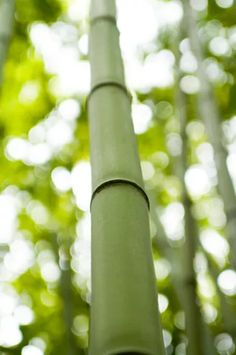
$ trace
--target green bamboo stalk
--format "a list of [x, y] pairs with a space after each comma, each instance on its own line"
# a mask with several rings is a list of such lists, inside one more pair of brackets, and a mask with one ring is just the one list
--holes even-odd
[[72, 273], [70, 265], [71, 259], [70, 252], [71, 242], [71, 238], [67, 238], [69, 239], [65, 242], [58, 242], [58, 249], [62, 251], [62, 247], [64, 250], [64, 257], [59, 258], [60, 265], [61, 269], [60, 286], [60, 291], [63, 302], [63, 314], [65, 334], [65, 342], [64, 349], [67, 355], [83, 355], [83, 350], [79, 349], [75, 342], [74, 336], [72, 332], [73, 322], [73, 306], [72, 283]]
[[3, 69], [7, 53], [7, 51], [9, 44], [12, 32], [14, 20], [15, 2], [14, 0], [0, 0], [0, 88], [1, 88], [3, 80]]
[[123, 67], [119, 46], [119, 36], [116, 26], [115, 0], [92, 0], [91, 7], [90, 57], [91, 67], [92, 87], [88, 103], [90, 127], [91, 147], [92, 178], [93, 192], [91, 206], [92, 228], [92, 296], [90, 342], [89, 351], [90, 355], [136, 354], [161, 355], [165, 353], [163, 343], [157, 303], [157, 296], [154, 270], [151, 251], [148, 214], [148, 201], [145, 194], [131, 117], [130, 106], [130, 99], [125, 86]]
[[[198, 239], [198, 233], [195, 220], [194, 219], [191, 212], [191, 207], [192, 203], [187, 195], [184, 200], [185, 216], [185, 238], [186, 238], [184, 246], [184, 267], [189, 267], [186, 277], [187, 276], [186, 280], [188, 285], [187, 289], [188, 295], [186, 293], [186, 298], [190, 298], [187, 303], [186, 318], [186, 330], [189, 337], [188, 354], [191, 355], [196, 354], [212, 355], [216, 355], [216, 350], [214, 346], [212, 336], [209, 329], [205, 323], [203, 319], [197, 295], [197, 290], [196, 277], [193, 266], [193, 259], [196, 253], [196, 247], [199, 242]], [[200, 343], [197, 346], [196, 342]]]
[[185, 228], [185, 241], [181, 249], [180, 253], [182, 280], [182, 288], [179, 292], [181, 296], [183, 307], [186, 317], [186, 332], [189, 342], [188, 341], [187, 353], [190, 355], [212, 355], [216, 354], [216, 350], [214, 347], [211, 335], [203, 319], [198, 298], [197, 291], [196, 275], [194, 270], [193, 263], [196, 252], [196, 247], [198, 243], [198, 235], [196, 227], [196, 223], [193, 218], [191, 211], [191, 202], [186, 192], [185, 186], [183, 189], [183, 202], [185, 213], [184, 230]]
[[207, 253], [203, 250], [203, 252], [207, 259], [208, 263], [208, 269], [209, 273], [214, 281], [216, 286], [217, 292], [219, 299], [221, 314], [225, 330], [233, 337], [234, 342], [236, 342], [236, 328], [234, 311], [232, 306], [228, 303], [226, 298], [225, 296], [220, 289], [217, 282], [218, 272], [218, 271]]
[[[187, 155], [188, 145], [186, 133], [187, 113], [186, 95], [180, 89], [179, 84], [182, 75], [179, 69], [180, 52], [176, 50], [177, 63], [176, 68], [176, 81], [177, 83], [175, 92], [176, 110], [176, 114], [179, 125], [179, 132], [181, 137], [182, 147], [180, 155], [176, 157], [174, 165], [177, 175], [182, 183], [182, 200], [185, 212], [184, 227], [185, 240], [182, 246], [181, 254], [183, 279], [185, 295], [183, 295], [185, 301], [186, 327], [186, 331], [189, 341], [187, 351], [188, 355], [206, 355], [215, 354], [216, 352], [208, 330], [202, 316], [198, 299], [196, 277], [193, 263], [196, 253], [198, 242], [198, 234], [195, 221], [194, 220], [191, 211], [191, 203], [184, 181], [185, 174], [187, 167]], [[183, 21], [180, 30], [180, 36], [182, 36], [184, 32], [185, 22]]]
[[65, 235], [54, 233], [52, 240], [52, 245], [56, 259], [57, 263], [60, 267], [61, 272], [60, 276], [59, 289], [59, 293], [63, 306], [62, 313], [61, 315], [63, 320], [64, 332], [63, 342], [64, 344], [64, 350], [67, 355], [82, 355], [83, 353], [81, 349], [79, 349], [75, 342], [74, 336], [72, 332], [73, 322], [73, 308], [72, 285], [72, 281], [71, 260], [70, 249], [72, 245], [72, 239], [69, 235], [63, 236]]
[[184, 109], [185, 103], [182, 101], [181, 109], [179, 118], [180, 120], [182, 143], [182, 153], [176, 160], [176, 166], [177, 174], [182, 182], [182, 197], [185, 213], [184, 225], [185, 235], [185, 241], [182, 246], [181, 255], [182, 266], [181, 268], [183, 280], [183, 290], [184, 294], [182, 295], [184, 302], [184, 308], [186, 316], [186, 331], [189, 342], [188, 341], [187, 353], [190, 355], [204, 355], [215, 354], [213, 343], [211, 349], [206, 350], [206, 346], [209, 342], [205, 335], [206, 327], [203, 320], [198, 301], [197, 292], [196, 276], [194, 270], [193, 261], [196, 253], [197, 235], [194, 222], [191, 213], [191, 205], [184, 182], [184, 176], [186, 169], [186, 154], [187, 152], [185, 130], [185, 116]]
[[[154, 245], [164, 256], [171, 264], [171, 282], [180, 305], [185, 314], [186, 320], [186, 333], [188, 340], [187, 353], [190, 355], [202, 355], [200, 354], [209, 355], [215, 355], [215, 350], [213, 345], [212, 338], [207, 327], [202, 318], [199, 305], [197, 300], [195, 274], [194, 275], [192, 265], [190, 269], [186, 265], [186, 247], [171, 248], [167, 241], [167, 237], [163, 227], [159, 228], [161, 224], [158, 214], [155, 210], [155, 204], [151, 201], [151, 213], [152, 219], [159, 233], [154, 238]], [[192, 222], [191, 225], [191, 234], [195, 233], [192, 229]]]
[[[186, 188], [184, 182], [184, 177], [187, 166], [187, 142], [185, 128], [187, 119], [186, 104], [186, 97], [180, 89], [179, 84], [181, 78], [181, 74], [179, 68], [179, 59], [180, 55], [178, 49], [176, 51], [177, 62], [176, 69], [176, 88], [175, 92], [176, 110], [176, 114], [180, 129], [180, 133], [182, 144], [182, 150], [180, 155], [175, 158], [174, 168], [182, 184], [182, 200], [185, 212], [184, 229], [185, 240], [181, 248], [180, 255], [181, 253], [181, 265], [183, 289], [182, 299], [184, 300], [184, 308], [186, 319], [186, 332], [188, 339], [188, 344], [187, 351], [188, 355], [204, 355], [203, 329], [202, 325], [203, 325], [202, 317], [197, 299], [196, 284], [196, 277], [193, 265], [193, 261], [195, 256], [196, 248], [195, 234], [193, 228], [191, 217], [190, 205]], [[182, 25], [180, 31], [182, 36], [183, 29], [183, 25]]]
[[194, 10], [192, 8], [188, 0], [183, 0], [185, 19], [187, 26], [187, 31], [193, 52], [198, 62], [198, 77], [200, 81], [201, 88], [198, 96], [199, 102], [198, 108], [201, 117], [204, 122], [206, 130], [209, 140], [213, 147], [218, 179], [218, 187], [224, 203], [225, 211], [227, 218], [227, 223], [226, 232], [231, 248], [231, 261], [234, 268], [236, 267], [236, 237], [235, 233], [236, 229], [236, 202], [235, 193], [231, 178], [226, 163], [227, 153], [222, 143], [222, 131], [220, 123], [219, 111], [213, 96], [212, 88], [207, 78], [204, 66], [202, 50], [198, 33]]

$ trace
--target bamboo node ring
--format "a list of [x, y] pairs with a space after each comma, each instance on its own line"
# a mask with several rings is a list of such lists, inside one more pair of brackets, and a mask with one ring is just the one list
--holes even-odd
[[95, 16], [95, 17], [91, 19], [90, 24], [93, 25], [98, 22], [102, 21], [106, 21], [110, 22], [116, 26], [116, 17], [111, 15], [101, 15], [99, 16]]
[[100, 88], [108, 86], [111, 86], [116, 87], [123, 91], [126, 95], [130, 101], [131, 103], [132, 99], [132, 95], [131, 94], [125, 85], [120, 83], [116, 81], [106, 81], [99, 83], [95, 85], [91, 88], [90, 93], [88, 94], [86, 106], [87, 106], [90, 99], [93, 93]]
[[120, 179], [114, 179], [108, 180], [103, 182], [95, 188], [92, 194], [90, 206], [90, 208], [95, 197], [98, 193], [104, 189], [109, 186], [116, 185], [120, 185], [124, 184], [133, 186], [136, 189], [142, 194], [145, 199], [145, 200], [147, 203], [148, 209], [150, 209], [150, 204], [149, 199], [145, 191], [140, 185], [133, 181], [132, 180], [124, 179], [118, 178]]

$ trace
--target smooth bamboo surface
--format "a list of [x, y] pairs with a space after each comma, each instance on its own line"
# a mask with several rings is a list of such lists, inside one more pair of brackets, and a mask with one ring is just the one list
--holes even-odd
[[92, 227], [92, 295], [89, 355], [106, 355], [132, 353], [151, 355], [164, 355], [164, 350], [159, 317], [155, 277], [152, 258], [149, 227], [147, 198], [143, 188], [143, 182], [131, 116], [130, 99], [125, 84], [123, 66], [119, 45], [119, 33], [116, 26], [115, 11], [115, 2], [111, 0], [92, 0], [91, 8], [90, 57], [92, 82], [88, 105], [90, 133], [93, 195], [91, 205]]

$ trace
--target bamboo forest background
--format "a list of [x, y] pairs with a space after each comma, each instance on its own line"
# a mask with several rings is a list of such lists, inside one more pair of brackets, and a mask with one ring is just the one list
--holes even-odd
[[[188, 355], [236, 354], [236, 199], [236, 4], [234, 0], [200, 0], [183, 1], [171, 0], [117, 0], [118, 18], [121, 48], [125, 66], [127, 84], [132, 96], [132, 116], [139, 149], [143, 175], [151, 203], [150, 216], [151, 236], [163, 335], [167, 354]], [[0, 187], [0, 354], [44, 355], [87, 354], [89, 327], [89, 313], [91, 292], [90, 273], [90, 216], [89, 212], [91, 192], [88, 125], [86, 99], [90, 89], [90, 71], [88, 57], [89, 5], [88, 0], [15, 0], [0, 0]]]

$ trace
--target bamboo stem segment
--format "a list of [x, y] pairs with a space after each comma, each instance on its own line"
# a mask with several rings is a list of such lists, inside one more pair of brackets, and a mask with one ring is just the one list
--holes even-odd
[[160, 325], [154, 272], [149, 235], [148, 206], [144, 188], [130, 110], [130, 99], [125, 84], [123, 66], [119, 45], [119, 35], [116, 25], [115, 0], [92, 0], [91, 9], [90, 57], [92, 80], [92, 88], [88, 104], [91, 144], [92, 181], [94, 194], [91, 205], [92, 225], [92, 295], [90, 340], [89, 355], [133, 354], [164, 355], [164, 349]]
[[13, 0], [1, 0], [0, 3], [0, 87], [2, 86], [3, 76], [3, 68], [5, 61], [7, 53], [7, 51], [12, 31], [14, 19], [15, 1]]
[[[188, 339], [187, 355], [204, 355], [204, 350], [203, 331], [204, 333], [203, 321], [197, 298], [196, 279], [193, 263], [196, 251], [197, 236], [191, 214], [190, 207], [191, 209], [190, 202], [184, 181], [184, 177], [187, 166], [187, 139], [185, 130], [187, 119], [186, 97], [177, 84], [176, 93], [176, 97], [177, 117], [179, 122], [182, 145], [182, 150], [180, 156], [176, 158], [175, 162], [176, 174], [182, 183], [182, 202], [185, 210], [184, 227], [185, 240], [181, 249], [181, 268], [183, 280], [183, 292], [182, 296], [186, 318], [186, 332]], [[178, 83], [181, 76], [178, 67], [177, 70]]]
[[236, 201], [234, 187], [226, 164], [227, 154], [226, 150], [222, 143], [222, 129], [221, 131], [219, 112], [216, 103], [214, 99], [212, 89], [207, 77], [204, 66], [202, 50], [198, 33], [194, 10], [191, 7], [189, 0], [183, 0], [183, 3], [187, 26], [187, 30], [193, 52], [196, 57], [198, 64], [198, 76], [201, 87], [198, 97], [198, 106], [199, 112], [204, 123], [209, 140], [214, 150], [214, 155], [217, 173], [219, 193], [223, 199], [227, 221], [226, 233], [231, 247], [231, 261], [234, 268], [236, 268], [236, 239], [235, 235], [236, 225]]
[[[182, 184], [182, 202], [185, 210], [184, 223], [184, 230], [185, 240], [180, 249], [180, 256], [181, 263], [180, 267], [182, 278], [182, 287], [179, 291], [180, 301], [185, 312], [186, 318], [186, 332], [188, 339], [187, 354], [192, 355], [215, 355], [216, 353], [209, 331], [203, 319], [198, 299], [197, 290], [196, 275], [194, 269], [194, 260], [196, 253], [198, 242], [198, 234], [195, 222], [191, 212], [191, 203], [184, 181], [185, 173], [187, 168], [188, 162], [187, 160], [188, 144], [186, 132], [186, 126], [188, 113], [186, 96], [181, 90], [179, 85], [182, 75], [179, 68], [180, 56], [179, 50], [174, 45], [177, 59], [176, 72], [176, 86], [175, 93], [176, 115], [179, 125], [179, 132], [181, 139], [182, 146], [181, 153], [175, 157], [174, 166], [177, 175]], [[182, 38], [185, 33], [186, 18], [185, 15], [182, 24], [180, 27], [180, 32], [178, 37]]]

